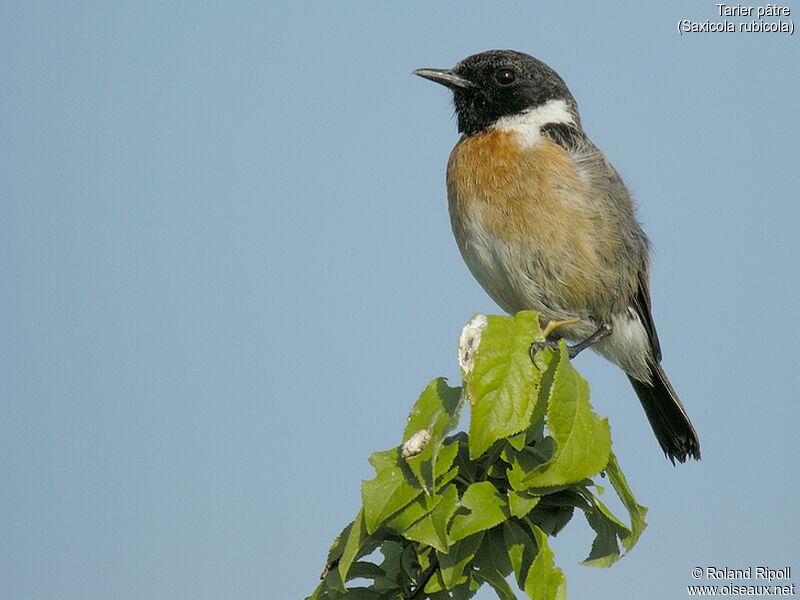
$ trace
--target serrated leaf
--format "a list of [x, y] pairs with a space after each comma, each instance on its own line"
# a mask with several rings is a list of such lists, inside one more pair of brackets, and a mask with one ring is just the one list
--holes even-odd
[[455, 542], [473, 534], [494, 527], [508, 518], [508, 512], [507, 501], [491, 482], [486, 481], [471, 484], [464, 493], [461, 499], [461, 507], [465, 510], [457, 512], [453, 520], [449, 537], [451, 542]]
[[522, 451], [525, 446], [527, 442], [527, 433], [528, 432], [524, 431], [520, 433], [512, 436], [507, 439], [507, 441], [511, 447], [517, 451]]
[[634, 546], [643, 532], [647, 525], [646, 522], [647, 507], [639, 504], [636, 500], [619, 466], [614, 454], [610, 453], [609, 460], [606, 468], [606, 472], [613, 487], [629, 514], [631, 522], [630, 535], [620, 538], [624, 548], [628, 551]]
[[465, 382], [465, 388], [471, 404], [469, 455], [473, 459], [481, 455], [498, 440], [526, 430], [530, 425], [538, 394], [538, 386], [541, 374], [532, 364], [529, 351], [532, 341], [541, 335], [537, 314], [530, 311], [523, 311], [511, 317], [489, 316], [474, 357], [474, 365]]
[[367, 537], [367, 532], [364, 525], [363, 512], [363, 508], [359, 512], [351, 527], [344, 547], [343, 552], [338, 564], [338, 570], [343, 581], [347, 581], [349, 568], [359, 555], [359, 551], [362, 547]]
[[344, 550], [345, 544], [349, 536], [349, 534], [354, 522], [352, 522], [347, 525], [337, 537], [329, 550], [327, 557], [327, 564], [331, 565], [339, 560]]
[[347, 579], [371, 579], [375, 580], [386, 576], [383, 569], [373, 563], [365, 561], [356, 561], [351, 566], [348, 572]]
[[596, 537], [593, 541], [589, 555], [581, 564], [589, 566], [606, 568], [618, 560], [620, 556], [618, 540], [630, 535], [630, 530], [617, 520], [611, 512], [595, 497], [587, 491], [588, 499], [591, 504], [590, 508], [584, 510], [587, 521], [596, 533]]
[[[527, 520], [535, 524], [550, 536], [555, 536], [566, 526], [571, 519], [574, 513], [574, 507], [570, 506], [556, 506], [548, 505], [541, 501], [527, 517]], [[548, 498], [545, 495], [544, 499]]]
[[455, 485], [448, 485], [437, 497], [436, 504], [432, 509], [413, 525], [403, 532], [404, 537], [431, 546], [441, 552], [447, 552], [449, 547], [447, 531], [447, 526], [458, 507], [458, 493]]
[[546, 534], [535, 525], [532, 529], [537, 547], [537, 554], [528, 572], [525, 582], [524, 591], [532, 600], [566, 600], [566, 581], [562, 570], [555, 566], [552, 550], [548, 547]]
[[585, 480], [579, 489], [574, 486], [570, 486], [558, 491], [553, 491], [542, 497], [541, 507], [556, 507], [579, 508], [584, 509], [589, 507], [588, 501], [582, 494], [585, 490], [585, 485], [591, 484], [591, 480]]
[[436, 482], [436, 489], [440, 490], [455, 479], [458, 476], [459, 472], [458, 466], [441, 475]]
[[437, 552], [440, 569], [441, 578], [445, 589], [451, 590], [458, 585], [466, 582], [467, 578], [464, 574], [464, 570], [471, 564], [481, 544], [484, 534], [480, 532], [455, 543], [448, 549], [446, 553], [441, 552]]
[[400, 558], [400, 567], [403, 574], [408, 581], [415, 581], [421, 569], [417, 553], [412, 543], [404, 546]]
[[381, 544], [380, 551], [384, 559], [379, 565], [384, 574], [382, 577], [375, 579], [374, 587], [379, 590], [402, 589], [402, 584], [400, 574], [400, 557], [404, 547], [398, 542], [390, 540], [386, 540]]
[[542, 496], [540, 502], [528, 516], [526, 520], [540, 527], [548, 536], [556, 536], [572, 518], [576, 507], [586, 510], [589, 506], [586, 500], [578, 493], [570, 488]]
[[509, 506], [510, 514], [515, 517], [520, 519], [526, 516], [539, 502], [542, 497], [518, 492], [511, 489], [508, 493]]
[[525, 582], [531, 565], [536, 555], [536, 545], [533, 537], [528, 529], [522, 526], [519, 522], [512, 519], [503, 524], [502, 530], [505, 547], [514, 574], [520, 588], [524, 589]]
[[306, 597], [305, 600], [325, 600], [328, 598], [327, 589], [325, 582], [321, 582], [317, 587], [311, 595]]
[[508, 555], [504, 533], [505, 524], [510, 521], [506, 521], [503, 526], [495, 527], [485, 532], [481, 545], [475, 556], [475, 567], [487, 577], [491, 577], [491, 573], [498, 573], [501, 578], [504, 578], [512, 572], [512, 566]]
[[607, 420], [599, 417], [594, 413], [589, 402], [589, 386], [569, 362], [566, 345], [562, 340], [559, 345], [559, 358], [549, 366], [555, 370], [547, 401], [547, 427], [555, 443], [555, 453], [547, 463], [536, 468], [523, 479], [530, 488], [556, 486], [578, 482], [600, 472], [608, 462], [611, 445], [610, 430]]
[[[472, 576], [469, 576], [466, 582], [459, 585], [449, 591], [444, 590], [428, 596], [429, 600], [468, 600], [473, 597], [480, 587], [480, 582], [476, 581]], [[427, 593], [428, 589], [426, 586], [425, 590]]]
[[489, 466], [486, 472], [488, 479], [503, 480], [507, 479], [506, 472], [509, 466], [501, 462], [496, 462]]
[[434, 508], [437, 503], [441, 501], [441, 496], [436, 496], [432, 497], [421, 494], [405, 507], [396, 513], [385, 522], [385, 526], [389, 529], [393, 531], [401, 534], [428, 514]]
[[522, 492], [529, 490], [531, 487], [528, 482], [528, 478], [536, 469], [550, 461], [555, 452], [555, 444], [552, 438], [547, 437], [533, 447], [529, 446], [518, 452], [512, 450], [503, 452], [504, 459], [511, 467], [507, 473], [508, 479], [511, 486], [514, 490]]
[[442, 479], [443, 474], [447, 474], [451, 468], [459, 451], [459, 443], [457, 439], [449, 438], [443, 443], [440, 448], [436, 459], [435, 472], [437, 480], [434, 487], [439, 487], [443, 486]]
[[326, 591], [324, 597], [334, 596], [338, 593], [344, 593], [347, 591], [344, 579], [341, 575], [337, 565], [335, 568], [331, 569], [323, 582], [323, 586]]
[[437, 570], [429, 580], [424, 589], [426, 595], [422, 597], [433, 598], [444, 597], [449, 598], [449, 594], [445, 590], [443, 581], [439, 572]]
[[461, 404], [461, 387], [449, 387], [444, 378], [437, 378], [430, 382], [420, 396], [408, 417], [408, 422], [403, 435], [403, 444], [423, 430], [429, 437], [425, 446], [418, 455], [406, 458], [408, 464], [425, 491], [431, 493], [437, 474], [446, 471], [449, 466], [437, 472], [437, 457], [445, 437], [458, 423]]
[[483, 583], [489, 584], [495, 592], [500, 600], [517, 600], [516, 595], [508, 582], [497, 573], [480, 571], [474, 574], [475, 579]]
[[469, 482], [474, 482], [479, 479], [479, 473], [481, 469], [479, 461], [469, 459], [469, 439], [466, 433], [461, 432], [455, 436], [459, 438], [458, 450], [454, 464], [459, 471], [459, 475], [465, 480]]
[[[430, 521], [432, 511], [438, 510], [436, 521], [438, 527], [439, 519], [443, 519], [445, 511], [448, 517], [444, 519], [445, 523], [452, 517], [452, 513], [456, 510], [458, 498], [457, 489], [454, 485], [443, 487], [438, 494], [430, 496], [421, 494], [408, 505], [385, 522], [386, 527], [395, 532], [409, 537], [406, 532], [410, 529], [424, 520], [428, 519], [428, 526], [434, 526]], [[418, 530], [412, 535], [421, 536], [426, 535]], [[445, 500], [445, 506], [438, 506]], [[438, 539], [446, 540], [445, 536]], [[429, 535], [436, 535], [435, 531]]]
[[418, 483], [405, 462], [401, 457], [399, 450], [395, 449], [373, 454], [370, 458], [370, 462], [376, 470], [376, 475], [374, 479], [362, 482], [362, 496], [364, 511], [364, 519], [368, 533], [371, 534], [392, 515], [399, 510], [406, 506], [422, 493]]

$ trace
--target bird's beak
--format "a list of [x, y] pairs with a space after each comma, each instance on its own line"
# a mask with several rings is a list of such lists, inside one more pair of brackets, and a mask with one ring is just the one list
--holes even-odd
[[452, 70], [442, 69], [418, 69], [413, 71], [413, 74], [443, 85], [451, 89], [468, 89], [476, 86], [472, 82], [456, 74]]

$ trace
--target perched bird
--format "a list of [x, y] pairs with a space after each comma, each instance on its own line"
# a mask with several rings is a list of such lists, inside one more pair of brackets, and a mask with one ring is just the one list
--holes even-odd
[[417, 69], [414, 74], [446, 86], [453, 92], [460, 138], [450, 156], [447, 168], [447, 190], [452, 228], [461, 253], [472, 274], [500, 307], [512, 314], [525, 309], [539, 311], [542, 323], [580, 319], [558, 328], [559, 335], [578, 342], [570, 348], [570, 356], [589, 346], [624, 370], [640, 400], [661, 447], [670, 460], [700, 459], [699, 439], [661, 364], [661, 349], [651, 313], [649, 286], [649, 242], [636, 217], [630, 194], [617, 171], [584, 133], [575, 99], [560, 76], [542, 61], [523, 53], [509, 50], [491, 50], [467, 57], [451, 69]]

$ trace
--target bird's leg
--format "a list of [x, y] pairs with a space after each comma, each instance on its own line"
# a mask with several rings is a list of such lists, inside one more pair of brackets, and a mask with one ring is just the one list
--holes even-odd
[[[567, 346], [569, 358], [572, 359], [585, 349], [591, 346], [611, 334], [611, 328], [609, 324], [604, 323], [593, 334], [581, 341], [571, 346]], [[537, 351], [546, 348], [556, 349], [558, 346], [558, 340], [544, 340], [546, 341], [532, 343], [530, 347], [531, 360]], [[557, 327], [563, 324], [571, 324], [578, 321], [576, 320], [553, 322], [548, 323], [543, 332], [546, 336]]]
[[598, 330], [585, 339], [571, 346], [568, 346], [568, 350], [569, 358], [571, 359], [578, 355], [582, 351], [610, 335], [612, 331], [610, 325], [606, 323], [602, 323]]

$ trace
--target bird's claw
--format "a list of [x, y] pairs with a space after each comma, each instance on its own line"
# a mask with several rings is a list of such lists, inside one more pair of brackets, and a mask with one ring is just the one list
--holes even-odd
[[541, 341], [533, 342], [530, 347], [530, 352], [531, 360], [534, 360], [535, 353], [541, 350], [548, 348], [555, 350], [558, 348], [558, 340], [547, 340]]
[[[600, 327], [595, 333], [580, 342], [573, 345], [567, 345], [567, 351], [569, 359], [575, 358], [580, 352], [596, 343], [611, 334], [611, 327], [604, 323]], [[530, 347], [530, 354], [531, 360], [534, 360], [534, 356], [537, 351], [545, 348], [558, 349], [559, 340], [554, 339], [537, 342], [533, 342]]]

